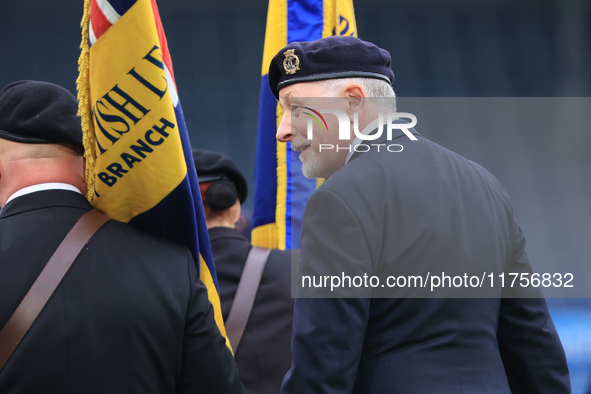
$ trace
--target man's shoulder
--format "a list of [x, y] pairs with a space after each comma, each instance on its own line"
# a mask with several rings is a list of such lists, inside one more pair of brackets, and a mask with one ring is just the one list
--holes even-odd
[[152, 293], [162, 295], [162, 300], [173, 300], [166, 295], [170, 290], [174, 288], [175, 300], [185, 300], [191, 289], [191, 277], [197, 277], [195, 260], [187, 247], [159, 236], [135, 228], [127, 224], [111, 220], [98, 230], [79, 257], [79, 261], [73, 267], [83, 276], [88, 276], [90, 271], [97, 282], [106, 283], [116, 281], [111, 285], [112, 293], [125, 292], [128, 288], [140, 294]]
[[384, 209], [389, 206], [419, 207], [432, 206], [432, 200], [436, 195], [446, 199], [450, 196], [461, 195], [476, 197], [486, 192], [495, 194], [509, 206], [510, 200], [507, 192], [498, 179], [482, 166], [434, 142], [419, 136], [417, 141], [402, 141], [404, 148], [401, 152], [392, 152], [374, 147], [368, 152], [359, 154], [329, 178], [312, 194], [306, 207], [307, 213], [327, 217], [324, 211], [339, 207], [338, 212], [342, 214], [345, 206], [352, 212], [363, 212], [376, 210], [380, 207]]
[[368, 151], [355, 154], [347, 164], [323, 183], [322, 187], [338, 194], [355, 192], [357, 190], [364, 192], [378, 187], [382, 190], [389, 185], [400, 190], [405, 186], [411, 187], [419, 183], [423, 183], [433, 177], [445, 177], [449, 174], [456, 175], [460, 172], [469, 176], [483, 178], [497, 185], [502, 187], [499, 181], [483, 166], [465, 157], [460, 154], [419, 135], [416, 141], [400, 138], [391, 141], [397, 148], [388, 149], [390, 145], [386, 144], [371, 144]]
[[370, 157], [365, 152], [362, 156], [351, 161], [328, 178], [313, 192], [309, 200], [313, 202], [316, 199], [320, 199], [325, 198], [342, 200], [346, 203], [351, 200], [356, 200], [364, 195], [368, 196], [376, 192], [376, 189], [383, 187], [384, 178], [379, 168], [379, 158], [377, 163], [375, 157]]
[[131, 225], [117, 221], [111, 220], [104, 225], [97, 233], [95, 242], [103, 248], [112, 253], [116, 253], [131, 258], [142, 258], [148, 261], [159, 260], [164, 259], [171, 262], [175, 260], [187, 261], [190, 257], [190, 251], [185, 246], [160, 236], [135, 227]]

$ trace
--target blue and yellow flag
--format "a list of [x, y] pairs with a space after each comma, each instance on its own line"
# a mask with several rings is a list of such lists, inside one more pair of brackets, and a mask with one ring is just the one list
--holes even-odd
[[186, 245], [195, 256], [200, 277], [208, 289], [209, 298], [214, 308], [216, 321], [221, 333], [226, 336], [222, 318], [214, 264], [191, 149], [175, 82], [172, 64], [156, 3], [152, 0], [86, 0], [82, 28], [82, 51], [79, 63], [78, 96], [86, 150], [88, 197], [94, 207], [115, 219], [153, 232]]
[[307, 179], [303, 176], [297, 152], [293, 151], [290, 143], [283, 143], [276, 141], [275, 136], [277, 128], [283, 113], [268, 85], [268, 69], [273, 56], [287, 44], [296, 41], [311, 41], [334, 35], [345, 35], [358, 37], [352, 0], [269, 0], [262, 69], [262, 75], [259, 105], [255, 170], [255, 180], [252, 243], [258, 246], [282, 249], [299, 249], [301, 225], [304, 207], [308, 198], [316, 188], [316, 181]]

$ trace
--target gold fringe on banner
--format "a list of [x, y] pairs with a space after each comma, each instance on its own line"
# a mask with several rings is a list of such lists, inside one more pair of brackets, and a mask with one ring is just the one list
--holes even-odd
[[[323, 38], [328, 37], [333, 35], [333, 32], [336, 28], [337, 21], [338, 19], [337, 0], [332, 0], [328, 1], [324, 0], [323, 3], [323, 27], [322, 36]], [[338, 33], [335, 34], [338, 35]]]
[[251, 233], [251, 242], [253, 246], [265, 247], [266, 248], [277, 249], [277, 227], [275, 223], [269, 223], [264, 225], [259, 226], [253, 229]]
[[89, 43], [90, 0], [85, 0], [84, 5], [84, 10], [81, 25], [82, 31], [81, 52], [78, 63], [79, 67], [79, 75], [76, 82], [77, 86], [79, 107], [78, 114], [81, 118], [81, 122], [83, 133], [83, 143], [85, 151], [86, 169], [85, 175], [86, 183], [86, 197], [92, 205], [95, 194], [95, 172], [94, 163], [96, 155], [94, 147], [95, 145], [90, 98], [89, 71], [89, 56], [90, 52]]

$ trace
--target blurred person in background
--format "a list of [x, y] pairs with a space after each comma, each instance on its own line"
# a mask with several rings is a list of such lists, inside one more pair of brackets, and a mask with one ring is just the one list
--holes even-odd
[[294, 300], [291, 296], [291, 251], [271, 250], [268, 256], [260, 256], [259, 261], [252, 264], [263, 264], [262, 276], [259, 284], [248, 275], [244, 275], [245, 265], [253, 248], [250, 242], [236, 226], [241, 216], [241, 205], [247, 198], [247, 183], [235, 164], [229, 157], [216, 152], [193, 149], [193, 155], [198, 177], [217, 275], [223, 316], [231, 342], [233, 329], [229, 321], [229, 315], [242, 313], [249, 307], [240, 296], [236, 295], [239, 285], [257, 293], [239, 344], [232, 343], [241, 380], [249, 393], [264, 394], [278, 393], [283, 379], [291, 364], [291, 338]]

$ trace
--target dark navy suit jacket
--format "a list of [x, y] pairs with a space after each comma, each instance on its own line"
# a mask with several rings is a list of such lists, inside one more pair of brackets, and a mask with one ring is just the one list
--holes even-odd
[[[272, 250], [261, 280], [252, 311], [239, 346], [235, 351], [236, 361], [241, 379], [249, 393], [258, 394], [275, 394], [279, 392], [282, 381], [291, 364], [291, 341], [294, 300], [291, 295], [291, 251]], [[223, 316], [225, 320], [229, 314], [248, 254], [252, 246], [239, 230], [223, 227], [217, 227], [209, 230], [213, 256], [216, 267]]]
[[[317, 393], [403, 394], [478, 393], [503, 394], [516, 393], [570, 393], [569, 374], [563, 349], [543, 298], [501, 298], [501, 292], [494, 298], [420, 298], [404, 298], [418, 294], [405, 287], [392, 299], [380, 288], [371, 288], [339, 293], [363, 298], [296, 298], [292, 347], [294, 363], [283, 384], [282, 394]], [[301, 242], [300, 274], [318, 277], [324, 275], [376, 275], [384, 282], [387, 277], [419, 272], [436, 274], [452, 268], [458, 272], [500, 273], [507, 271], [531, 271], [525, 248], [525, 238], [515, 219], [510, 200], [503, 186], [484, 168], [414, 133], [419, 141], [411, 141], [400, 132], [391, 143], [403, 145], [403, 151], [396, 153], [374, 147], [368, 152], [353, 155], [352, 160], [322, 184], [310, 198], [305, 209]], [[298, 288], [298, 295], [305, 296], [304, 288]]]
[[[56, 393], [88, 394], [121, 393], [240, 393], [242, 389], [233, 358], [216, 326], [205, 286], [199, 281], [193, 259], [188, 249], [158, 237], [142, 233], [125, 224], [110, 221], [97, 231], [76, 260], [0, 374], [0, 393], [21, 394]], [[64, 237], [82, 215], [92, 208], [82, 195], [71, 191], [53, 190], [37, 192], [19, 197], [6, 204], [0, 215], [0, 326], [4, 326]]]

